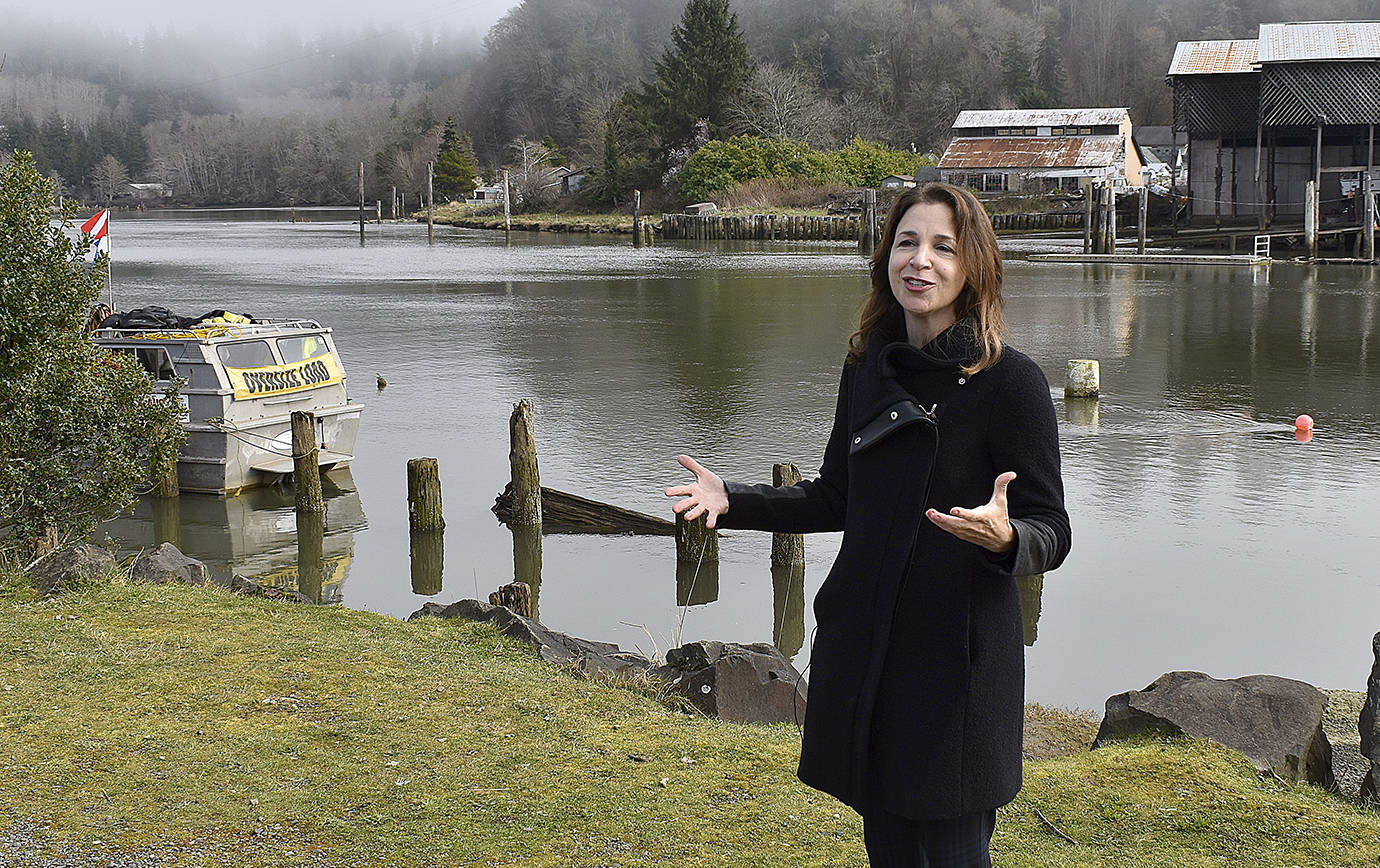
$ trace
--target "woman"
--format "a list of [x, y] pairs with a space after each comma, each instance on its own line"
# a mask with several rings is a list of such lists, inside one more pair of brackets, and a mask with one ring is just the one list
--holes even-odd
[[686, 455], [678, 459], [697, 479], [665, 491], [689, 520], [706, 514], [710, 526], [793, 532], [843, 530], [842, 549], [814, 601], [817, 629], [799, 775], [804, 782], [838, 798], [862, 814], [867, 853], [873, 866], [988, 866], [995, 809], [1013, 799], [1021, 785], [1024, 664], [1020, 602], [1014, 577], [1057, 568], [1070, 548], [1070, 532], [1060, 477], [1057, 426], [1047, 381], [1034, 361], [1003, 344], [1002, 263], [990, 220], [971, 192], [935, 182], [903, 193], [892, 206], [871, 265], [871, 287], [843, 369], [834, 423], [818, 479], [787, 487], [726, 483]]

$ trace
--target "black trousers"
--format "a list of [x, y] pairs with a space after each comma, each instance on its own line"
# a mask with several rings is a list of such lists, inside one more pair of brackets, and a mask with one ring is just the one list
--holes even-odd
[[995, 810], [966, 814], [952, 820], [918, 821], [881, 811], [864, 816], [864, 839], [871, 868], [991, 868], [989, 845], [995, 822]]

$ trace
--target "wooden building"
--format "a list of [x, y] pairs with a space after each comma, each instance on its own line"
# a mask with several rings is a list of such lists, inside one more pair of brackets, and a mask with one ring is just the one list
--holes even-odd
[[1362, 212], [1361, 181], [1374, 165], [1374, 131], [1380, 120], [1380, 22], [1303, 22], [1260, 25], [1258, 39], [1179, 42], [1167, 76], [1173, 91], [1175, 136], [1185, 135], [1188, 146], [1190, 212], [1197, 221], [1253, 217], [1263, 226], [1275, 218], [1300, 219], [1304, 216], [1307, 181], [1316, 181], [1321, 222], [1356, 222]]
[[940, 179], [984, 191], [1041, 192], [1056, 189], [1076, 189], [1085, 181], [1110, 182], [1120, 185], [1140, 186], [1142, 162], [1133, 140], [1133, 127], [1127, 108], [1097, 108], [961, 111], [952, 125], [953, 138], [939, 163]]

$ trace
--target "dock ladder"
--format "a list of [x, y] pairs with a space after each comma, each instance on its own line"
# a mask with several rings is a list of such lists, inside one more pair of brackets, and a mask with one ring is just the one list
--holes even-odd
[[1270, 245], [1271, 236], [1266, 234], [1254, 236], [1254, 246], [1253, 261], [1258, 262], [1267, 262], [1271, 260]]

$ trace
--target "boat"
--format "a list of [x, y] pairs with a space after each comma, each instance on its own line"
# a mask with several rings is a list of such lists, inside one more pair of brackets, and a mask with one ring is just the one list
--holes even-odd
[[[186, 438], [178, 457], [179, 490], [232, 496], [243, 490], [271, 484], [292, 473], [291, 413], [300, 410], [315, 415], [319, 463], [323, 471], [350, 465], [363, 406], [349, 399], [345, 371], [337, 353], [331, 329], [309, 319], [259, 319], [218, 311], [194, 321], [173, 316], [161, 308], [109, 315], [90, 334], [96, 346], [135, 357], [161, 390], [177, 384]], [[140, 315], [147, 311], [159, 311], [163, 317]]]

